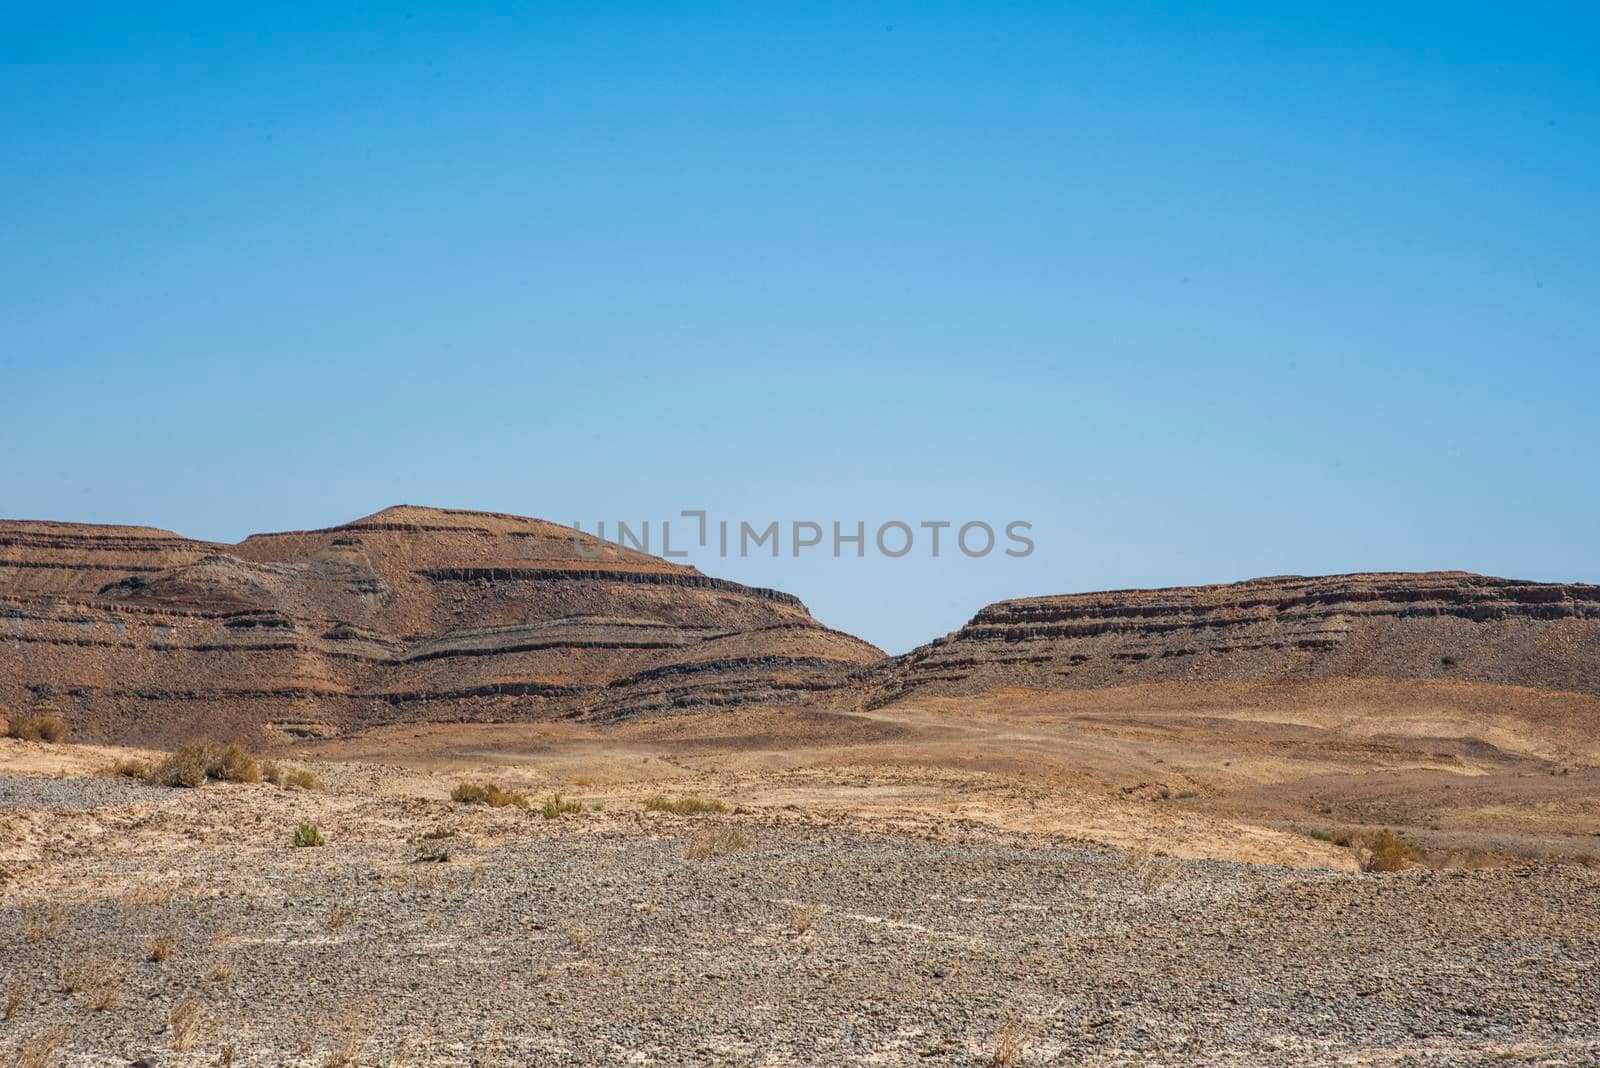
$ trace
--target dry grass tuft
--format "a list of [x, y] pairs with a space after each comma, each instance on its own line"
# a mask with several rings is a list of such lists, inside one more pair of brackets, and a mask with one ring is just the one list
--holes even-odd
[[1365, 872], [1383, 872], [1398, 871], [1421, 864], [1424, 860], [1424, 854], [1420, 849], [1395, 832], [1385, 829], [1378, 832], [1368, 839], [1367, 846], [1370, 852], [1362, 866]]
[[66, 1043], [68, 1033], [65, 1025], [58, 1025], [53, 1028], [36, 1034], [22, 1045], [18, 1053], [17, 1068], [51, 1068], [58, 1063], [58, 1055]]
[[459, 803], [472, 804], [481, 804], [493, 807], [507, 807], [512, 806], [527, 809], [529, 805], [528, 799], [522, 793], [505, 789], [492, 782], [464, 783], [457, 786], [451, 791], [451, 800]]
[[1421, 849], [1394, 831], [1383, 829], [1376, 832], [1344, 830], [1332, 835], [1333, 843], [1357, 852], [1362, 870], [1373, 873], [1392, 872], [1423, 865], [1427, 857]]
[[306, 769], [296, 769], [283, 773], [282, 778], [282, 786], [286, 789], [294, 789], [308, 791], [320, 791], [324, 789], [324, 785], [316, 774]]
[[120, 999], [124, 976], [117, 962], [106, 956], [84, 950], [76, 950], [64, 955], [60, 968], [60, 986], [63, 993], [83, 993], [90, 1007], [101, 1011], [114, 1007]]
[[40, 944], [52, 937], [59, 931], [65, 920], [64, 910], [58, 902], [53, 901], [46, 903], [35, 903], [25, 906], [22, 910], [22, 917], [26, 936], [31, 943]]
[[7, 718], [4, 736], [25, 741], [56, 743], [62, 741], [68, 733], [68, 725], [58, 717], [46, 714], [38, 715], [19, 713]]
[[330, 933], [341, 930], [350, 925], [356, 917], [356, 911], [350, 906], [337, 906], [329, 912], [326, 921], [326, 928]]
[[173, 930], [167, 929], [152, 935], [146, 939], [145, 946], [148, 961], [155, 963], [163, 962], [170, 958], [176, 950], [176, 939]]
[[274, 761], [263, 761], [261, 768], [262, 780], [270, 785], [282, 787], [284, 783], [284, 770]]
[[1143, 894], [1154, 894], [1165, 888], [1173, 879], [1173, 871], [1167, 858], [1156, 854], [1142, 846], [1136, 846], [1127, 850], [1124, 855], [1125, 863], [1133, 874], [1135, 882]]
[[420, 845], [414, 858], [414, 863], [448, 863], [452, 858], [452, 852], [449, 847], [435, 842], [425, 842]]
[[23, 1004], [27, 999], [30, 992], [29, 984], [21, 979], [14, 979], [7, 987], [4, 1004], [3, 1012], [0, 1016], [5, 1022], [10, 1022], [17, 1016]]
[[652, 796], [644, 802], [646, 811], [666, 812], [679, 815], [726, 814], [730, 808], [722, 801], [694, 796], [688, 796], [672, 799], [662, 796]]
[[720, 827], [702, 832], [694, 837], [685, 848], [685, 858], [693, 860], [708, 859], [748, 848], [751, 844], [750, 840], [740, 829], [729, 827]]
[[213, 963], [207, 974], [209, 980], [216, 983], [224, 983], [229, 982], [236, 976], [238, 969], [238, 964], [236, 959], [229, 957], [224, 957], [217, 960]]
[[816, 902], [807, 900], [789, 905], [789, 920], [791, 928], [796, 935], [803, 935], [812, 930], [820, 916], [820, 909]]
[[586, 951], [593, 943], [593, 933], [587, 926], [580, 922], [574, 922], [568, 925], [567, 932], [569, 943], [573, 949], [579, 952]]
[[135, 758], [127, 758], [116, 761], [101, 772], [102, 777], [113, 778], [123, 778], [140, 781], [147, 781], [151, 775], [152, 767], [149, 762]]
[[145, 781], [151, 785], [187, 788], [199, 788], [211, 780], [243, 783], [258, 783], [262, 781], [261, 765], [239, 744], [220, 746], [205, 743], [197, 743], [182, 747], [165, 757], [147, 773]]
[[185, 1052], [193, 1048], [197, 1042], [206, 1016], [206, 1005], [204, 999], [195, 992], [190, 992], [177, 1000], [170, 1008], [167, 1015], [167, 1022], [173, 1049], [178, 1052]]
[[571, 799], [564, 799], [560, 793], [556, 792], [542, 804], [540, 811], [542, 816], [548, 820], [557, 819], [564, 815], [575, 814], [582, 811], [582, 802]]
[[296, 848], [319, 847], [326, 844], [326, 840], [316, 825], [312, 823], [306, 822], [300, 824], [296, 829], [293, 836], [292, 843]]

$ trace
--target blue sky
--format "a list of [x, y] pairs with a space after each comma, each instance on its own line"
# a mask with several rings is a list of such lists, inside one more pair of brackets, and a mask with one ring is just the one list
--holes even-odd
[[404, 501], [581, 520], [656, 519], [693, 507], [738, 520], [1031, 520], [1038, 550], [1028, 559], [695, 559], [706, 572], [796, 591], [822, 620], [897, 651], [957, 627], [987, 601], [1026, 594], [1364, 569], [1460, 568], [1539, 579], [1600, 581], [1600, 256], [1600, 82], [1592, 51], [1600, 20], [1593, 6], [1362, 6], [1290, 18], [1265, 5], [1084, 5], [1067, 17], [1027, 4], [1000, 18], [975, 5], [753, 7], [652, 18], [598, 17], [575, 5], [417, 5], [391, 11], [339, 6], [0, 7], [0, 515], [158, 525], [225, 541], [259, 530], [328, 525]]

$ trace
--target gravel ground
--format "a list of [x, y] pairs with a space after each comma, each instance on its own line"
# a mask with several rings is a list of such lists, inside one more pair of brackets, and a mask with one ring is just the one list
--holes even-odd
[[[39, 810], [0, 817], [0, 855], [11, 875], [0, 890], [0, 969], [10, 1001], [0, 1053], [54, 1035], [61, 1065], [611, 1064], [989, 1064], [1011, 1037], [1023, 1050], [1019, 1064], [1600, 1063], [1600, 875], [1579, 866], [1362, 875], [1123, 855], [1080, 843], [959, 825], [921, 836], [785, 811], [690, 818], [611, 808], [550, 821], [517, 809], [490, 810], [337, 788], [322, 795], [243, 786], [163, 793], [154, 805], [139, 788], [80, 780], [34, 782], [35, 803], [59, 810], [82, 807], [116, 787], [120, 806], [74, 816]], [[690, 860], [693, 845], [714, 830], [735, 832], [745, 843], [728, 854]], [[309, 818], [328, 836], [322, 848], [291, 848], [291, 829]], [[182, 1003], [198, 1007], [192, 1036], [171, 1015]], [[450, 850], [448, 862], [418, 862], [426, 848]]]
[[122, 780], [73, 778], [63, 779], [0, 776], [0, 810], [47, 810], [61, 812], [90, 810], [107, 806], [133, 803], [139, 801], [161, 801], [173, 798], [171, 791]]

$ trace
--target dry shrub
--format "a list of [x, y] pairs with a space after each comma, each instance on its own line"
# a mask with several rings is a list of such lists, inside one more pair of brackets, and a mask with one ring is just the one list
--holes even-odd
[[39, 944], [54, 936], [60, 929], [65, 919], [64, 910], [58, 902], [53, 901], [46, 903], [35, 903], [25, 906], [21, 912], [26, 936], [31, 943]]
[[154, 963], [160, 963], [170, 958], [176, 950], [176, 939], [173, 931], [168, 929], [150, 936], [146, 940], [145, 946], [147, 955], [147, 960]]
[[560, 793], [556, 792], [542, 804], [540, 811], [543, 818], [548, 820], [555, 819], [568, 814], [575, 814], [582, 811], [582, 802], [571, 799], [564, 799]]
[[196, 992], [190, 992], [176, 1001], [168, 1011], [167, 1018], [172, 1048], [178, 1052], [185, 1052], [193, 1048], [199, 1037], [206, 1013], [205, 1001]]
[[181, 747], [164, 758], [149, 771], [145, 781], [152, 785], [188, 788], [197, 788], [212, 780], [256, 784], [263, 780], [260, 765], [244, 748], [236, 743], [221, 747], [205, 743], [197, 743]]
[[685, 848], [685, 858], [693, 860], [708, 859], [748, 848], [751, 844], [749, 839], [740, 829], [729, 827], [720, 827], [702, 832], [694, 837]]
[[24, 1043], [18, 1053], [17, 1068], [52, 1068], [58, 1061], [58, 1054], [65, 1045], [68, 1033], [64, 1024], [36, 1034]]
[[124, 778], [141, 781], [146, 781], [150, 776], [152, 768], [149, 762], [135, 758], [119, 759], [106, 768], [101, 773], [103, 777], [114, 778]]
[[730, 808], [722, 801], [694, 796], [687, 796], [675, 799], [659, 796], [647, 798], [644, 804], [647, 811], [667, 812], [679, 815], [726, 814]]
[[1424, 858], [1422, 851], [1395, 832], [1385, 829], [1371, 836], [1367, 841], [1368, 855], [1362, 866], [1367, 872], [1384, 872], [1397, 871], [1420, 864]]
[[66, 993], [83, 993], [89, 1006], [100, 1011], [114, 1007], [120, 998], [123, 976], [120, 966], [112, 959], [103, 955], [83, 950], [69, 952], [63, 959], [60, 968], [61, 990]]
[[9, 1022], [17, 1016], [20, 1009], [30, 992], [30, 988], [27, 982], [21, 979], [15, 979], [7, 987], [2, 1018], [5, 1022]]
[[268, 760], [263, 762], [261, 766], [261, 772], [263, 781], [271, 785], [280, 787], [284, 785], [284, 773], [282, 769], [276, 762]]
[[326, 840], [316, 825], [312, 823], [306, 822], [299, 825], [293, 835], [292, 844], [296, 847], [319, 847], [325, 844]]
[[414, 858], [414, 863], [445, 863], [450, 861], [452, 857], [452, 852], [447, 846], [432, 842], [426, 842], [420, 845]]
[[582, 952], [588, 949], [593, 944], [593, 933], [587, 926], [580, 922], [572, 922], [567, 929], [569, 943], [573, 949]]
[[1424, 863], [1425, 855], [1422, 850], [1395, 832], [1385, 829], [1374, 832], [1346, 829], [1338, 832], [1331, 837], [1334, 844], [1356, 851], [1360, 857], [1360, 864], [1363, 871], [1376, 873], [1398, 871]]
[[1016, 1009], [1008, 1010], [998, 1018], [992, 1040], [991, 1054], [987, 1063], [995, 1068], [1007, 1068], [1021, 1063], [1029, 1045], [1043, 1029], [1047, 1021], [1059, 1011], [1061, 1006], [1058, 1002], [1055, 1007], [1041, 1015], [1030, 1015]]
[[459, 803], [487, 805], [491, 807], [504, 807], [513, 806], [525, 809], [529, 807], [528, 799], [522, 793], [505, 789], [491, 782], [461, 784], [452, 789], [451, 800]]
[[285, 789], [295, 789], [309, 791], [320, 791], [324, 789], [323, 783], [316, 774], [306, 769], [296, 769], [284, 773], [282, 777], [282, 784]]
[[804, 901], [789, 905], [789, 917], [790, 925], [795, 934], [803, 935], [813, 929], [820, 914], [820, 909], [815, 901]]
[[1126, 851], [1125, 861], [1141, 891], [1146, 894], [1153, 894], [1164, 888], [1172, 879], [1172, 871], [1165, 857], [1159, 856], [1144, 846], [1136, 846]]
[[224, 957], [217, 960], [213, 963], [207, 974], [207, 978], [212, 982], [223, 983], [231, 981], [238, 972], [238, 963], [234, 958]]
[[38, 715], [22, 713], [10, 716], [6, 722], [5, 736], [24, 741], [55, 743], [62, 741], [68, 733], [68, 725], [58, 717], [46, 714]]
[[350, 925], [355, 918], [356, 914], [355, 910], [348, 906], [337, 906], [329, 912], [326, 922], [327, 930], [331, 933], [342, 929]]

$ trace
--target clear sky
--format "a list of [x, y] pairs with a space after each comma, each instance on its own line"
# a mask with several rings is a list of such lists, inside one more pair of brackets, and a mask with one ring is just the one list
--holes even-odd
[[959, 626], [983, 604], [1006, 596], [1350, 570], [1459, 568], [1538, 579], [1600, 581], [1600, 69], [1595, 5], [1327, 5], [1319, 15], [1284, 17], [1274, 5], [1074, 5], [1065, 17], [1038, 5], [946, 5], [730, 6], [740, 16], [600, 17], [568, 5], [28, 5], [0, 2], [0, 516], [150, 524], [229, 542], [257, 530], [331, 525], [403, 501], [573, 520], [658, 519], [689, 507], [746, 520], [1031, 520], [1038, 549], [1030, 558], [694, 559], [707, 572], [797, 592], [821, 620], [898, 651]]

